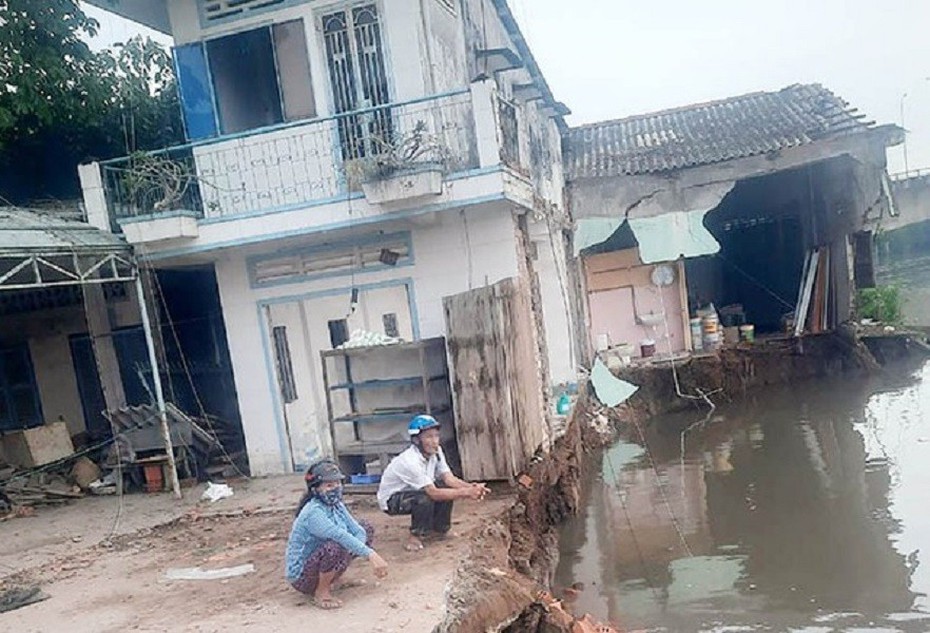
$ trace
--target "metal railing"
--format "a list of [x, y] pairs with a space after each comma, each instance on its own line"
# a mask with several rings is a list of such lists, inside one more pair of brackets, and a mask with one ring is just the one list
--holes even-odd
[[148, 153], [140, 153], [102, 163], [104, 187], [110, 216], [112, 220], [186, 210], [206, 219], [297, 207], [314, 202], [339, 199], [360, 188], [362, 182], [426, 163], [438, 163], [448, 173], [471, 169], [479, 165], [470, 91], [466, 90], [408, 102], [378, 106], [309, 121], [290, 123]]

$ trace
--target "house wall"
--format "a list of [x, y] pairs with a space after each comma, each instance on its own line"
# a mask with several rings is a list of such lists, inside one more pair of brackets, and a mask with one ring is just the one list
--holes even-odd
[[[588, 296], [591, 344], [596, 346], [598, 337], [607, 334], [611, 345], [626, 343], [633, 344], [636, 356], [640, 354], [640, 343], [645, 339], [656, 340], [658, 353], [678, 352], [686, 349], [685, 324], [683, 320], [681, 296], [685, 281], [676, 267], [676, 283], [660, 289], [652, 283], [651, 274], [655, 266], [643, 265], [636, 248], [583, 257]], [[656, 327], [639, 324], [638, 318], [654, 316], [660, 319], [664, 313], [665, 317]]]
[[[445, 329], [442, 302], [444, 296], [493, 283], [517, 274], [514, 220], [509, 205], [498, 203], [458, 212], [447, 212], [419, 222], [391, 226], [388, 230], [410, 230], [415, 262], [409, 266], [363, 272], [352, 276], [332, 277], [264, 288], [254, 288], [250, 285], [247, 257], [261, 253], [273, 252], [275, 247], [231, 250], [216, 261], [216, 270], [252, 474], [271, 474], [290, 470], [287, 441], [273, 366], [269, 352], [267, 327], [263, 320], [263, 305], [286, 304], [318, 297], [339, 296], [348, 311], [349, 294], [353, 285], [363, 288], [377, 288], [406, 283], [410, 291], [413, 336], [424, 338], [443, 335]], [[318, 352], [297, 349], [291, 344], [292, 364], [303, 366], [319, 363]], [[320, 410], [314, 417], [318, 424], [327, 424], [322, 430], [292, 434], [292, 439], [310, 442], [312, 438], [329, 435], [325, 412]], [[294, 445], [294, 456], [303, 456], [312, 446]], [[361, 239], [364, 234], [356, 232], [353, 237]], [[309, 311], [306, 318], [314, 319]]]
[[903, 179], [897, 180], [892, 183], [892, 188], [897, 213], [897, 217], [886, 217], [882, 219], [881, 225], [884, 230], [890, 231], [914, 224], [924, 223], [930, 220], [930, 173]]
[[[85, 432], [86, 426], [72, 357], [69, 336], [87, 333], [88, 327], [82, 306], [77, 306], [3, 316], [0, 320], [0, 344], [5, 345], [28, 343], [43, 416], [46, 423], [61, 420], [66, 421], [69, 432], [73, 435]], [[131, 290], [124, 300], [115, 301], [109, 304], [114, 328], [130, 327], [141, 323], [134, 294]]]
[[579, 364], [578, 351], [574, 347], [572, 334], [574, 327], [571, 284], [564, 241], [558, 228], [544, 220], [530, 222], [528, 228], [535, 250], [534, 270], [538, 275], [542, 304], [546, 346], [548, 353], [550, 380], [553, 385], [573, 382], [576, 377], [576, 368]]

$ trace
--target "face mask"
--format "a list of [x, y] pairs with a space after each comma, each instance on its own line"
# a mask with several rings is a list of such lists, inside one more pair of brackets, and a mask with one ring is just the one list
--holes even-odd
[[343, 500], [343, 492], [341, 487], [325, 492], [318, 492], [317, 495], [326, 505], [334, 506]]

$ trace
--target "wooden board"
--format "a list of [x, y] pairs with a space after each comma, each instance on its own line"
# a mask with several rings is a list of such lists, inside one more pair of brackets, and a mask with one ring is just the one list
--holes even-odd
[[472, 480], [495, 480], [510, 479], [521, 471], [546, 437], [546, 414], [529, 290], [513, 279], [506, 279], [494, 285], [445, 298], [444, 305], [455, 414], [456, 432], [464, 476]]

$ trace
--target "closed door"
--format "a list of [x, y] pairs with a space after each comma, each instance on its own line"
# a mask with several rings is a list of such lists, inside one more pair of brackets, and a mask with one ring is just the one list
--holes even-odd
[[355, 329], [398, 336], [408, 341], [413, 340], [413, 328], [407, 285], [398, 286], [360, 290], [357, 308], [350, 313], [351, 294], [311, 298], [267, 306], [266, 311], [290, 449], [292, 465], [298, 469], [323, 456], [333, 454], [322, 372], [320, 352], [337, 348]]

